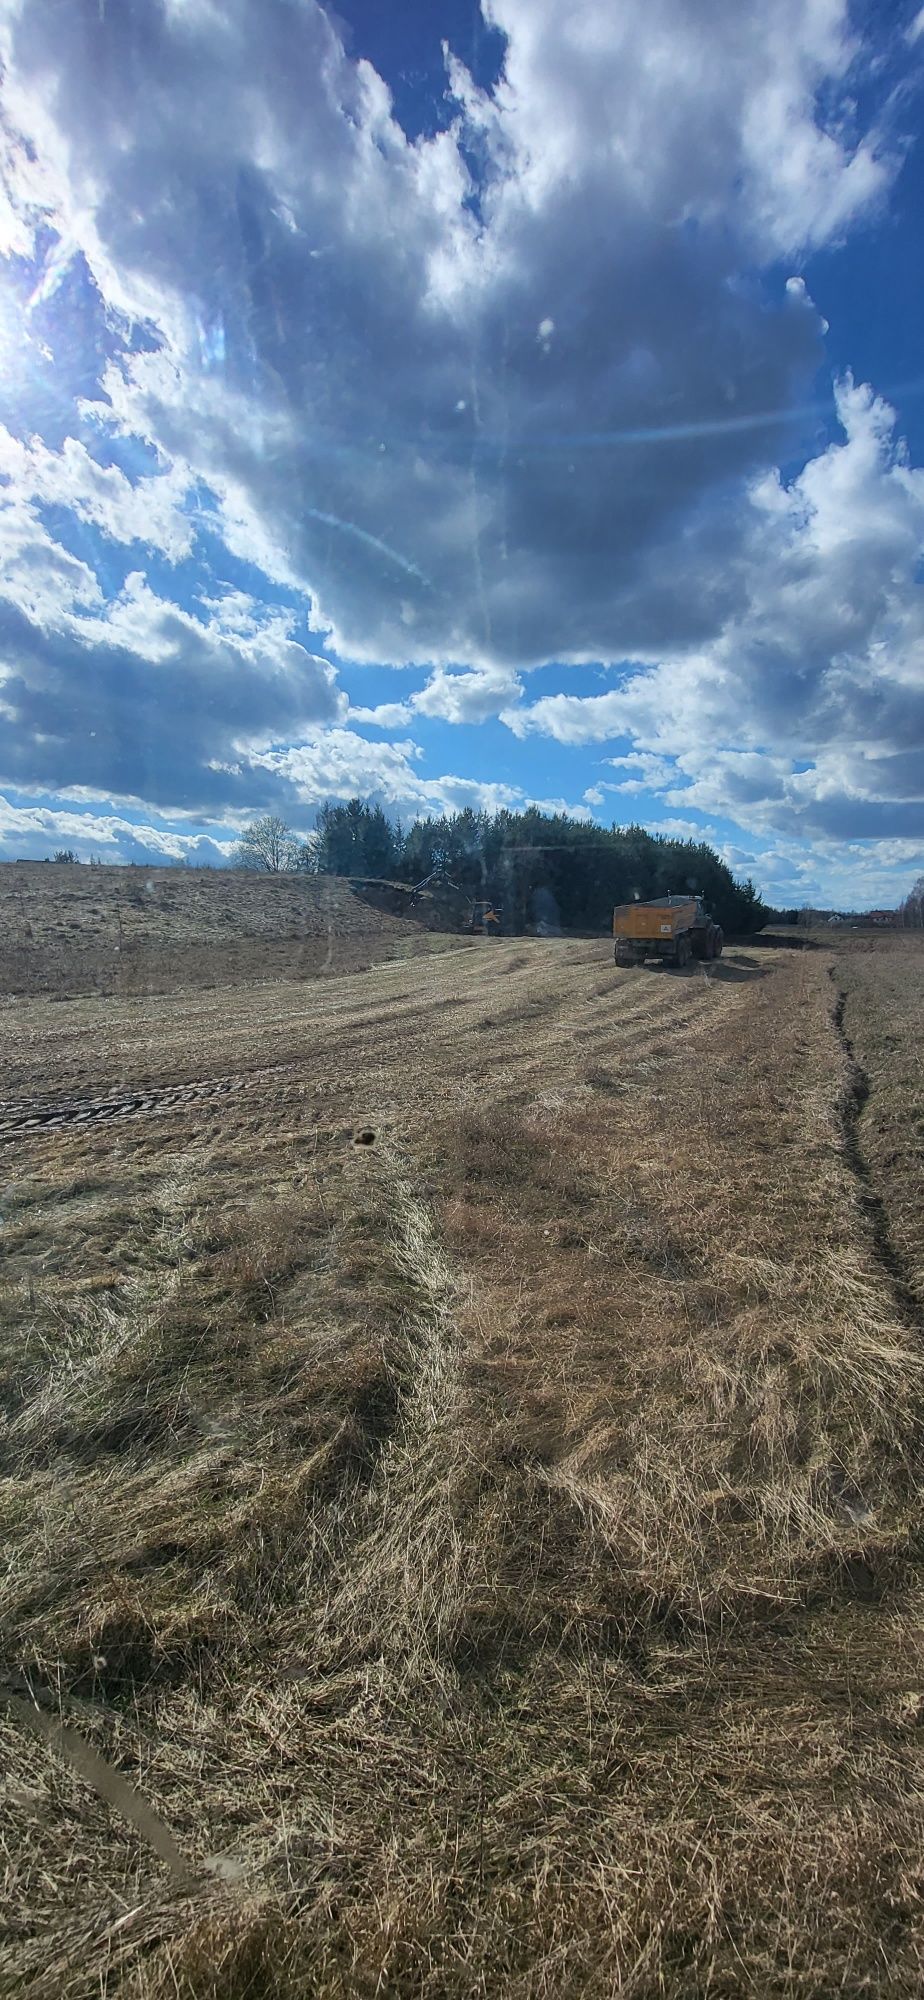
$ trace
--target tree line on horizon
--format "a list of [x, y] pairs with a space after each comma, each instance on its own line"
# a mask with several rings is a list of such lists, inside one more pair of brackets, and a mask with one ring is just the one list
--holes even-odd
[[[750, 931], [773, 919], [791, 924], [822, 919], [826, 912], [768, 908], [750, 880], [740, 884], [709, 843], [677, 840], [634, 825], [606, 829], [565, 814], [546, 814], [533, 807], [521, 812], [478, 813], [470, 809], [416, 821], [405, 830], [376, 806], [355, 798], [345, 803], [324, 805], [309, 839], [299, 838], [280, 816], [266, 814], [245, 828], [227, 864], [232, 868], [271, 873], [303, 872], [399, 882], [413, 886], [434, 874], [445, 876], [471, 897], [485, 896], [505, 905], [506, 928], [515, 929], [535, 920], [558, 921], [565, 929], [595, 926], [612, 903], [690, 890], [702, 895], [725, 930]], [[898, 926], [924, 929], [924, 879], [921, 875], [895, 910]], [[73, 848], [58, 848], [46, 860], [76, 864], [80, 858]], [[213, 863], [186, 857], [186, 865], [212, 867]], [[91, 865], [106, 866], [101, 857], [91, 856]]]
[[469, 810], [417, 820], [406, 828], [391, 821], [381, 808], [356, 798], [342, 804], [327, 804], [321, 809], [313, 837], [300, 842], [283, 820], [268, 814], [244, 830], [230, 865], [273, 873], [295, 870], [416, 886], [437, 875], [473, 898], [488, 898], [503, 908], [504, 929], [515, 931], [538, 922], [573, 929], [598, 928], [616, 903], [687, 892], [700, 894], [724, 929], [740, 933], [758, 930], [773, 914], [750, 881], [739, 882], [710, 844], [655, 834], [637, 825], [604, 828], [563, 813], [547, 814], [532, 806], [521, 812]]

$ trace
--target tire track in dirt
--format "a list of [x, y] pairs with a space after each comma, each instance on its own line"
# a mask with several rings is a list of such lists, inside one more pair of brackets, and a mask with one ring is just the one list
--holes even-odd
[[19, 1104], [0, 1103], [0, 1143], [69, 1127], [81, 1128], [130, 1117], [178, 1109], [231, 1096], [246, 1089], [253, 1083], [280, 1076], [286, 1066], [280, 1065], [261, 1071], [199, 1081], [138, 1088], [120, 1093], [50, 1101], [28, 1100]]
[[[588, 1062], [601, 1060], [628, 1076], [666, 1046], [710, 1032], [748, 989], [707, 977], [616, 979], [599, 955], [580, 947], [574, 952], [444, 956], [437, 973], [422, 961], [406, 971], [376, 968], [362, 992], [356, 986], [296, 1000], [284, 989], [259, 1018], [241, 1017], [239, 995], [205, 1024], [183, 1003], [163, 1052], [167, 1076], [152, 1077], [146, 1044], [131, 1043], [131, 1018], [114, 1022], [119, 1037], [103, 1053], [107, 1067], [133, 1058], [141, 1073], [112, 1084], [0, 1100], [0, 1145], [210, 1106], [238, 1105], [245, 1119], [267, 1121], [296, 1095], [304, 1112], [344, 1117], [359, 1100], [363, 1118], [384, 1126], [422, 1114], [437, 1101], [483, 1088], [518, 1099], [531, 1091], [584, 1088]], [[194, 1030], [197, 1050], [209, 1045], [231, 1062], [225, 1072], [209, 1077], [189, 1073]], [[269, 1065], [257, 1059], [270, 1039], [285, 1059]], [[56, 1041], [43, 1050], [45, 1074], [54, 1068]]]
[[846, 1078], [839, 1109], [844, 1154], [856, 1181], [860, 1205], [868, 1221], [874, 1251], [902, 1321], [919, 1336], [924, 1336], [924, 1313], [912, 1281], [912, 1274], [892, 1234], [887, 1206], [875, 1182], [870, 1163], [863, 1149], [861, 1138], [861, 1119], [872, 1089], [868, 1073], [858, 1059], [845, 1024], [847, 992], [836, 986], [836, 972], [832, 965], [829, 975], [837, 990], [831, 1020], [846, 1062]]

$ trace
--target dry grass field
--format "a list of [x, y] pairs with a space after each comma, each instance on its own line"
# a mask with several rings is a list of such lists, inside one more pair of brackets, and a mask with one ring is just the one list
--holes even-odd
[[75, 2000], [341, 2000], [341, 1996], [672, 1996], [917, 1994], [924, 1971], [924, 1680], [920, 1494], [924, 1291], [920, 941], [857, 935], [811, 949], [733, 948], [717, 966], [615, 973], [607, 941], [480, 941], [320, 980], [0, 1003], [0, 1186], [4, 1255], [0, 1304], [3, 1941], [0, 1992]]

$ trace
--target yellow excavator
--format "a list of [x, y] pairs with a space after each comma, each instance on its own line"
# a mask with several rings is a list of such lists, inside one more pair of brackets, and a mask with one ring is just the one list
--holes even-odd
[[494, 904], [490, 899], [479, 899], [472, 902], [470, 915], [463, 928], [467, 934], [475, 935], [496, 936], [501, 935], [501, 906]]

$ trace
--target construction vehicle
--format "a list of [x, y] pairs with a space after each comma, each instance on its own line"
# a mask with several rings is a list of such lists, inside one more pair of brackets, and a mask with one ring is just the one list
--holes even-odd
[[705, 960], [719, 958], [723, 945], [723, 932], [706, 910], [702, 898], [694, 895], [671, 895], [646, 902], [640, 901], [617, 906], [613, 913], [614, 958], [617, 965], [626, 967], [642, 964], [647, 958], [656, 956], [682, 969], [694, 958]]
[[501, 932], [501, 906], [487, 899], [473, 901], [469, 918], [463, 927], [466, 932], [473, 935], [498, 936]]

